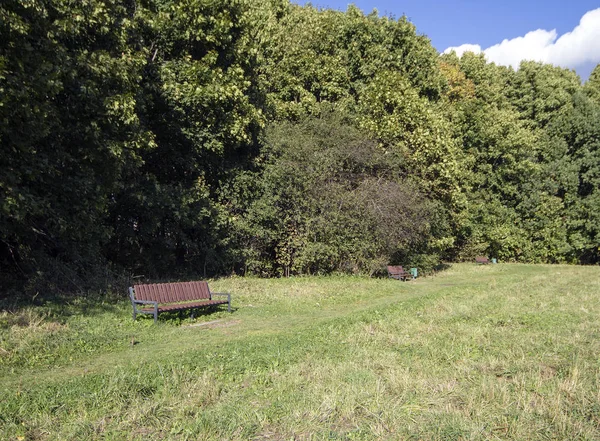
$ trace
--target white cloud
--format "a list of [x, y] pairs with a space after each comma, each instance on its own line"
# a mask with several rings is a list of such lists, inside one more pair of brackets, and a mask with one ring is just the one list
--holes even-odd
[[[600, 8], [588, 12], [582, 17], [578, 26], [559, 37], [556, 30], [548, 31], [540, 29], [528, 33], [524, 36], [515, 38], [510, 40], [506, 39], [500, 43], [483, 50], [488, 61], [517, 68], [522, 60], [532, 60], [555, 64], [563, 67], [574, 68], [583, 64], [592, 62], [596, 63], [600, 62]], [[447, 48], [444, 53], [454, 51], [460, 56], [468, 50], [477, 53], [482, 52], [480, 45], [464, 44], [460, 46]]]
[[463, 45], [456, 47], [452, 47], [448, 48], [443, 52], [446, 53], [450, 53], [451, 51], [455, 51], [458, 57], [460, 57], [466, 52], [473, 52], [477, 54], [481, 52], [481, 46], [476, 44], [463, 44]]
[[517, 69], [522, 60], [531, 60], [549, 62], [548, 58], [553, 50], [557, 35], [556, 30], [546, 31], [541, 29], [527, 33], [524, 37], [519, 37], [509, 40], [505, 40], [501, 43], [487, 48], [484, 52], [488, 60], [497, 64], [504, 65], [510, 65]]

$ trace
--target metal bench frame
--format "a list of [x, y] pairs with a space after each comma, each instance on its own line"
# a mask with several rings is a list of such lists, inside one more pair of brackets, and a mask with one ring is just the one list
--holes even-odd
[[[133, 320], [136, 320], [137, 314], [149, 314], [154, 316], [154, 322], [157, 323], [158, 313], [166, 311], [174, 311], [226, 304], [228, 305], [228, 312], [231, 312], [231, 293], [211, 293], [207, 282], [186, 282], [170, 283], [135, 285], [128, 289], [133, 309]], [[144, 293], [141, 299], [136, 299], [136, 288]], [[225, 296], [226, 300], [215, 300], [212, 296]], [[138, 305], [150, 305], [153, 307], [146, 309], [138, 308]]]
[[410, 272], [406, 271], [402, 266], [387, 265], [388, 276], [389, 278], [393, 278], [399, 280], [405, 281], [413, 278], [413, 276]]

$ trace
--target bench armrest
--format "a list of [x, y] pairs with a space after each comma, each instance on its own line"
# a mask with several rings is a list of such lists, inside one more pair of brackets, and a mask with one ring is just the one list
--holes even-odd
[[159, 303], [155, 301], [141, 300], [132, 299], [133, 302], [137, 304], [150, 304], [155, 305]]
[[158, 313], [158, 301], [140, 300], [135, 299], [135, 296], [133, 287], [128, 287], [129, 294], [133, 309], [133, 318], [135, 322], [137, 313], [147, 313], [141, 310], [137, 311], [136, 305], [140, 304], [141, 305], [153, 305], [153, 309], [154, 321], [156, 324]]
[[231, 294], [229, 293], [221, 293], [211, 292], [211, 296], [217, 295], [218, 296], [227, 296], [229, 300], [231, 296]]
[[217, 296], [225, 296], [227, 297], [228, 305], [228, 311], [231, 312], [231, 294], [229, 293], [217, 293], [211, 292], [211, 298], [216, 295]]

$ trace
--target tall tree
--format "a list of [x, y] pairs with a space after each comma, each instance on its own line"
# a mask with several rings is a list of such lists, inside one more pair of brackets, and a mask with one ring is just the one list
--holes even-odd
[[582, 93], [578, 93], [573, 97], [571, 110], [561, 115], [549, 126], [549, 132], [555, 151], [554, 161], [549, 163], [549, 171], [547, 179], [555, 182], [556, 195], [562, 199], [565, 207], [563, 220], [568, 236], [570, 248], [567, 256], [573, 260], [588, 263], [598, 263], [600, 259], [600, 106]]
[[217, 196], [219, 187], [241, 168], [247, 167], [251, 158], [256, 154], [257, 137], [264, 120], [260, 106], [264, 100], [257, 86], [257, 51], [254, 40], [255, 30], [250, 2], [233, 1], [215, 2], [208, 0], [188, 0], [184, 1], [155, 1], [144, 18], [144, 42], [149, 59], [142, 76], [140, 110], [144, 128], [152, 133], [154, 144], [143, 152], [141, 167], [130, 169], [114, 199], [111, 209], [111, 221], [117, 232], [108, 248], [111, 260], [158, 276], [196, 271], [200, 268], [218, 271], [219, 263], [215, 251], [219, 244], [218, 211]]
[[116, 1], [49, 1], [35, 0], [28, 2], [8, 0], [0, 6], [0, 108], [0, 141], [2, 153], [0, 161], [1, 223], [0, 244], [4, 271], [18, 275], [35, 290], [38, 279], [47, 279], [75, 290], [86, 281], [77, 277], [84, 267], [87, 273], [100, 260], [101, 248], [110, 235], [111, 229], [104, 221], [107, 206], [126, 162], [136, 160], [138, 148], [149, 138], [136, 128], [135, 97], [143, 58], [128, 43], [135, 35], [135, 5]]

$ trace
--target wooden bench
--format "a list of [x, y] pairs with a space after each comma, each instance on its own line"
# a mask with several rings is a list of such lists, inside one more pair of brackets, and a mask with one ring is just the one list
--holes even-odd
[[[133, 318], [135, 321], [137, 313], [146, 314], [153, 314], [155, 323], [159, 312], [183, 310], [224, 304], [228, 304], [228, 311], [231, 312], [231, 295], [228, 293], [211, 293], [207, 282], [203, 281], [188, 282], [147, 284], [135, 285], [129, 288], [129, 293], [133, 308]], [[225, 296], [226, 298], [215, 300], [213, 296]], [[142, 305], [141, 309], [138, 305]]]
[[482, 264], [484, 265], [489, 264], [491, 263], [487, 257], [483, 256], [477, 256], [475, 260], [476, 260], [476, 264]]
[[396, 266], [388, 265], [387, 267], [388, 277], [396, 279], [405, 281], [412, 277], [411, 273], [407, 271], [404, 270], [402, 266]]

